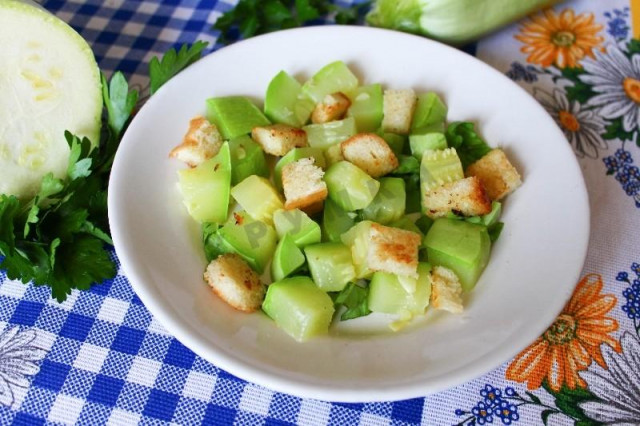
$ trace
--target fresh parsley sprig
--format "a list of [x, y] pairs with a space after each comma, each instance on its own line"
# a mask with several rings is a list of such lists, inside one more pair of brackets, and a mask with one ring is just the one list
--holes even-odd
[[[88, 289], [93, 284], [114, 277], [117, 271], [108, 248], [112, 243], [109, 231], [107, 208], [107, 194], [110, 171], [120, 140], [131, 118], [139, 96], [138, 92], [130, 88], [122, 72], [115, 72], [109, 81], [102, 75], [104, 109], [101, 142], [93, 148], [90, 139], [77, 137], [69, 132], [64, 133], [70, 148], [69, 163], [65, 177], [60, 179], [49, 173], [42, 179], [39, 191], [34, 198], [25, 202], [13, 196], [0, 194], [0, 256], [5, 256], [0, 262], [0, 268], [6, 270], [8, 278], [50, 287], [53, 297], [62, 303], [73, 289]], [[152, 93], [184, 68], [199, 59], [207, 43], [199, 41], [190, 47], [184, 46], [178, 50], [172, 49], [160, 60], [154, 57], [150, 65], [150, 81]]]
[[349, 7], [342, 7], [325, 0], [240, 0], [236, 6], [219, 17], [212, 27], [220, 32], [218, 43], [227, 44], [240, 38], [245, 38], [274, 31], [302, 26], [317, 19], [332, 16], [337, 24], [354, 24], [362, 17], [370, 4], [369, 0]]

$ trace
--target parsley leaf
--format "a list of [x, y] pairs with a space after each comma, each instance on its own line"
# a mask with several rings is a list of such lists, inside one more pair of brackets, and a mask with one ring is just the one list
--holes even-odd
[[449, 147], [455, 148], [460, 159], [464, 169], [487, 154], [491, 149], [487, 143], [476, 133], [474, 123], [468, 122], [453, 122], [448, 127], [445, 134], [447, 141]]
[[156, 57], [152, 58], [149, 68], [150, 82], [150, 93], [153, 94], [164, 84], [170, 79], [185, 68], [200, 59], [203, 50], [207, 47], [208, 43], [203, 41], [197, 41], [190, 46], [184, 45], [178, 50], [173, 48], [166, 52], [162, 59]]
[[339, 24], [354, 24], [363, 17], [371, 2], [363, 2], [347, 7], [337, 5], [325, 0], [265, 0], [261, 1], [255, 0], [240, 0], [236, 6], [219, 17], [212, 27], [219, 32], [218, 43], [227, 44], [240, 38], [248, 38], [252, 36], [279, 30], [302, 26], [320, 18], [332, 19]]
[[103, 99], [107, 111], [109, 128], [115, 136], [119, 136], [131, 114], [138, 100], [138, 92], [134, 90], [129, 92], [128, 84], [124, 76], [121, 72], [115, 72], [108, 83], [104, 74], [101, 75], [103, 90]]
[[368, 298], [369, 288], [359, 286], [353, 283], [348, 283], [346, 287], [340, 292], [335, 295], [334, 302], [336, 309], [341, 306], [346, 307], [346, 311], [340, 317], [341, 321], [343, 321], [369, 315], [371, 312], [368, 307]]

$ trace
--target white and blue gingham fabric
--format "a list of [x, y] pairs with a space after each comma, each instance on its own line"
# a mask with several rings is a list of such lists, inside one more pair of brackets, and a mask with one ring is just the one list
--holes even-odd
[[[12, 281], [0, 269], [0, 425], [42, 425], [46, 424], [85, 425], [189, 425], [196, 424], [219, 425], [464, 425], [501, 424], [540, 425], [543, 410], [554, 410], [548, 424], [577, 424], [582, 414], [564, 400], [562, 407], [548, 392], [504, 379], [508, 363], [479, 378], [446, 391], [422, 398], [391, 402], [348, 404], [306, 399], [276, 392], [237, 378], [200, 358], [171, 336], [145, 308], [120, 270], [114, 279], [92, 287], [89, 291], [74, 291], [62, 305], [51, 299], [49, 289]], [[148, 63], [152, 57], [161, 55], [172, 47], [202, 39], [210, 43], [205, 53], [220, 47], [211, 26], [223, 12], [230, 10], [238, 0], [41, 0], [42, 6], [75, 28], [91, 45], [101, 68], [108, 75], [119, 69], [141, 90], [143, 98], [148, 95]], [[601, 273], [608, 293], [619, 295], [615, 313], [620, 326], [615, 338], [634, 325], [639, 336], [640, 326], [629, 310], [640, 285], [628, 280], [628, 264], [640, 278], [637, 220], [640, 203], [630, 203], [631, 193], [625, 194], [607, 173], [600, 159], [579, 156], [589, 187], [594, 217], [599, 217], [585, 271]], [[519, 64], [525, 60], [513, 35], [518, 30], [513, 27], [478, 44], [478, 55], [530, 91], [533, 83], [549, 86], [552, 77], [534, 67]], [[629, 10], [627, 0], [572, 0], [561, 7], [572, 7], [579, 13], [603, 7], [596, 17], [612, 40], [619, 41], [620, 32], [629, 33]], [[602, 151], [605, 164], [617, 155], [631, 168], [631, 155], [640, 158], [638, 147], [617, 149], [617, 141]], [[616, 235], [628, 234], [628, 246], [611, 242], [607, 225], [616, 228], [625, 224]]]

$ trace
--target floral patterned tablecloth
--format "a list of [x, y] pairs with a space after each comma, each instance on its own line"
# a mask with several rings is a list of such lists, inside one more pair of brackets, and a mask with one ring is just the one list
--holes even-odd
[[[582, 425], [615, 424], [640, 425], [640, 147], [640, 0], [573, 0], [531, 16], [477, 43], [471, 51], [531, 93], [558, 123], [575, 152], [586, 181], [590, 198], [592, 233], [584, 271], [568, 304], [546, 332], [510, 361], [482, 377], [440, 393], [412, 400], [383, 403], [345, 404], [308, 400], [281, 394], [241, 380], [202, 360], [169, 335], [141, 304], [123, 274], [86, 292], [76, 292], [62, 305], [50, 300], [47, 290], [10, 281], [0, 270], [0, 389], [0, 424], [9, 424], [259, 424], [331, 424], [396, 425], [571, 424]], [[46, 0], [42, 5], [75, 27], [91, 43], [101, 67], [108, 72], [121, 69], [143, 88], [147, 85], [146, 69], [149, 59], [174, 44], [202, 39], [216, 42], [209, 25], [231, 5], [217, 0], [122, 1]]]

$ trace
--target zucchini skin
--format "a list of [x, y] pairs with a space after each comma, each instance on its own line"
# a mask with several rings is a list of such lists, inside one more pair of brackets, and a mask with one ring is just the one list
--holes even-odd
[[378, 0], [367, 16], [367, 22], [374, 26], [398, 30], [425, 36], [447, 43], [457, 45], [468, 43], [538, 10], [557, 4], [564, 0]]

